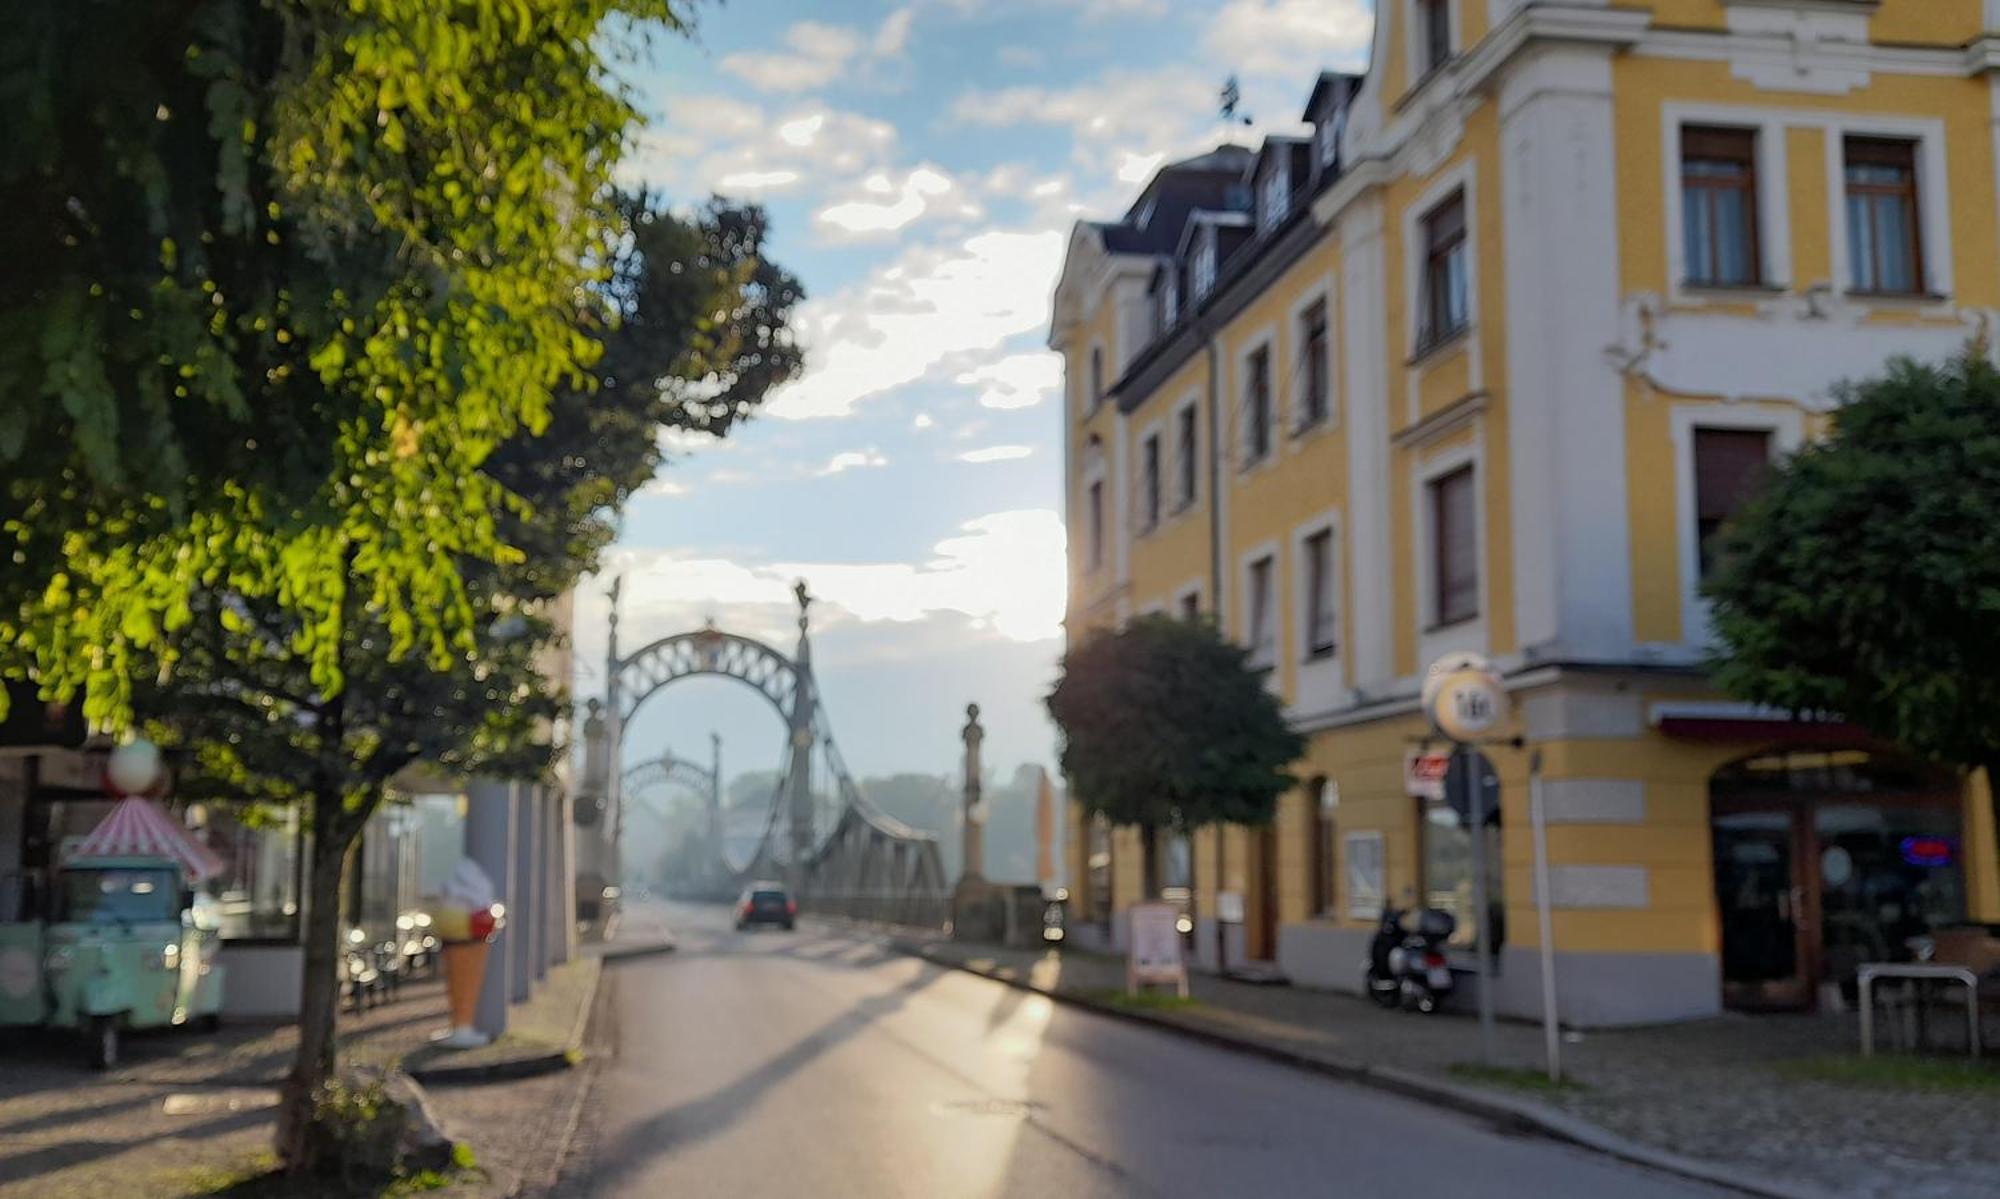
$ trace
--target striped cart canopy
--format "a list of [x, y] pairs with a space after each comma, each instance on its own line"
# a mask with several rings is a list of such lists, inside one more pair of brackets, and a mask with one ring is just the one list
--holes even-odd
[[223, 868], [223, 862], [216, 854], [189, 838], [170, 816], [149, 800], [135, 795], [122, 801], [73, 849], [73, 857], [110, 857], [142, 856], [167, 857], [179, 862], [187, 874], [195, 880], [203, 880], [218, 874]]

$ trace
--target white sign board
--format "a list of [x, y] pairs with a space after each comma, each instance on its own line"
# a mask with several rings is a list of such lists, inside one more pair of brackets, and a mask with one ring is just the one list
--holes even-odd
[[1226, 891], [1216, 894], [1216, 909], [1218, 922], [1225, 924], [1242, 924], [1245, 920], [1244, 898], [1241, 892]]
[[1180, 912], [1174, 905], [1163, 903], [1142, 903], [1129, 908], [1130, 932], [1127, 980], [1127, 992], [1148, 984], [1175, 984], [1183, 997], [1187, 994], [1187, 978], [1178, 923]]
[[1406, 794], [1416, 798], [1438, 801], [1445, 799], [1445, 782], [1450, 762], [1450, 755], [1443, 753], [1421, 754], [1411, 751], [1406, 754], [1404, 775]]

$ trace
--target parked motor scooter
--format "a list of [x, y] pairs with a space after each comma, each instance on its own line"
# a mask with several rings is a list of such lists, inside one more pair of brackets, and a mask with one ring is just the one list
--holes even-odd
[[1378, 1004], [1388, 1009], [1406, 1005], [1424, 1013], [1434, 1012], [1455, 986], [1443, 946], [1455, 929], [1455, 919], [1447, 912], [1430, 908], [1413, 911], [1385, 907], [1371, 943], [1365, 967], [1367, 993]]

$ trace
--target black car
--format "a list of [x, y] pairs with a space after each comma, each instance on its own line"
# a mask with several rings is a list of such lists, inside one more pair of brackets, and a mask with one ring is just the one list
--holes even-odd
[[787, 930], [794, 929], [797, 910], [797, 904], [788, 894], [782, 885], [777, 883], [759, 882], [746, 889], [738, 901], [736, 925], [740, 931], [756, 925], [777, 925]]

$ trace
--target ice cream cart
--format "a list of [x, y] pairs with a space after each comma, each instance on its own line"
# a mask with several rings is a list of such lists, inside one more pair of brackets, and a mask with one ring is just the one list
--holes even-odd
[[147, 799], [126, 798], [62, 861], [49, 886], [42, 920], [0, 925], [0, 1025], [36, 1025], [82, 1032], [87, 1062], [99, 1070], [116, 1064], [124, 1031], [193, 1024], [212, 1028], [220, 1011], [224, 970], [215, 960], [220, 939], [213, 911], [192, 888], [221, 866], [211, 852], [187, 838], [167, 815]]

